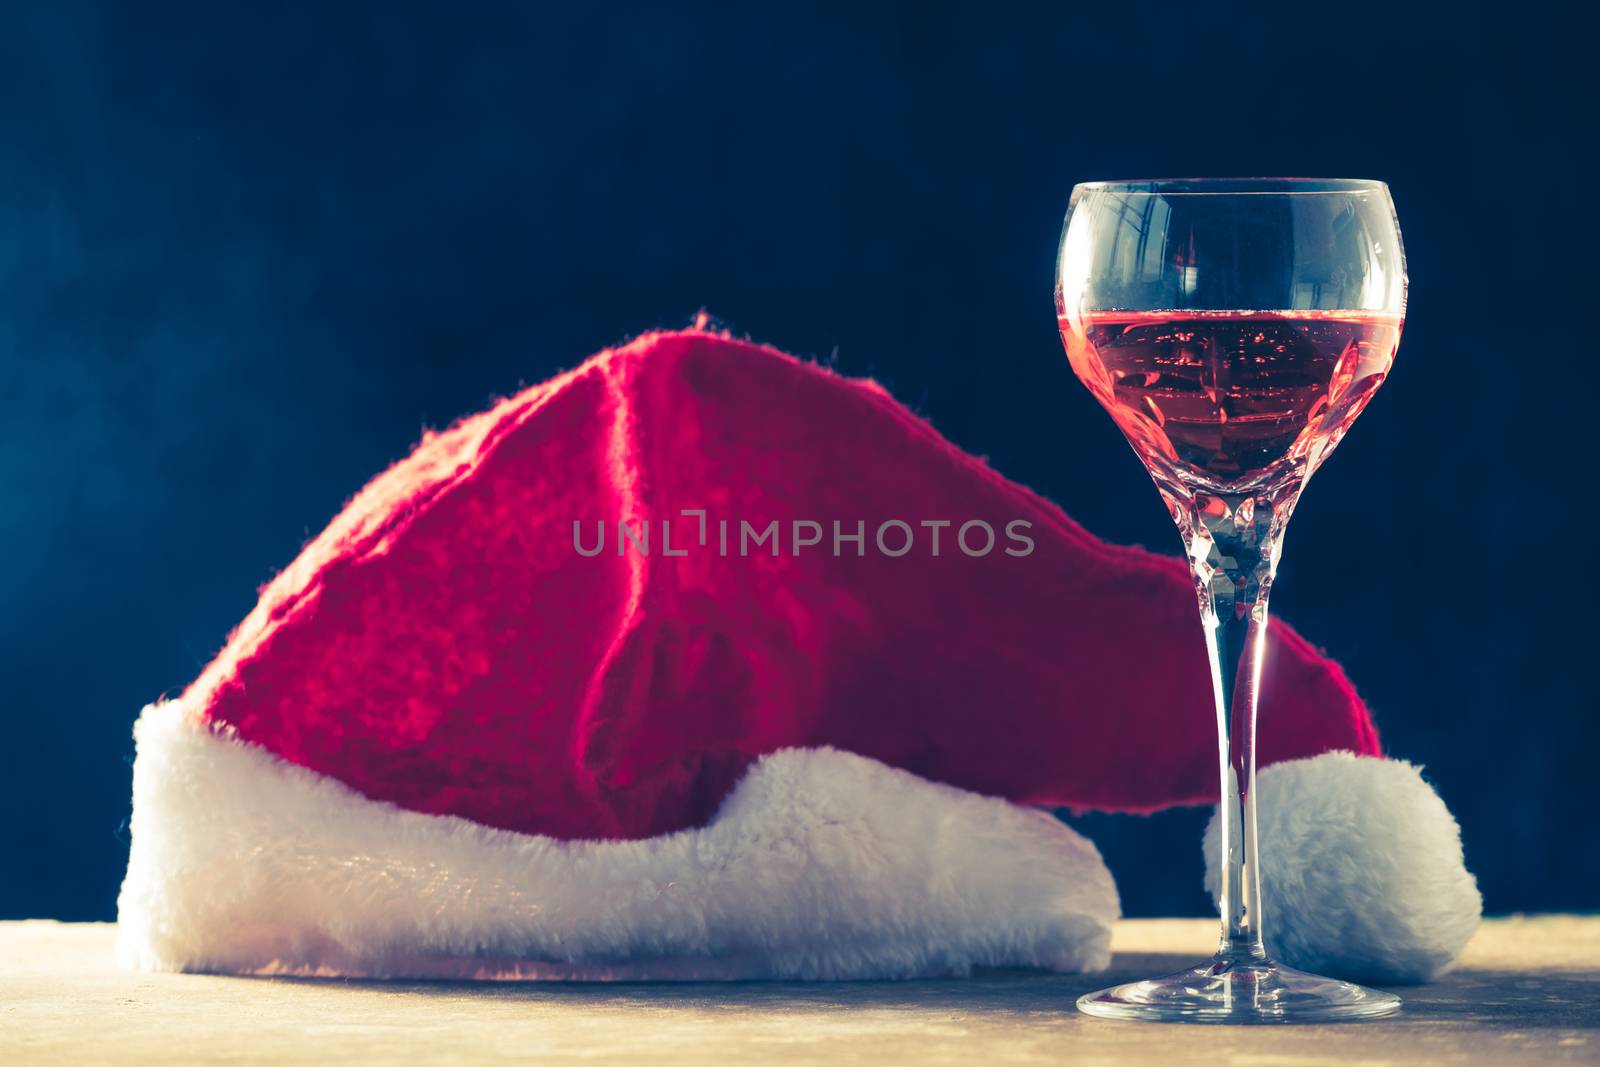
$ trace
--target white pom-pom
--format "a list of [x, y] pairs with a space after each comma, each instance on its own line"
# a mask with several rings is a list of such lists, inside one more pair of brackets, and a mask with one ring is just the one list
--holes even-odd
[[[1432, 978], [1458, 958], [1481, 918], [1481, 898], [1474, 878], [1465, 868], [1458, 824], [1439, 797], [1410, 763], [1335, 752], [1269, 766], [1258, 773], [1257, 802], [1264, 922], [1269, 953], [1291, 967], [1341, 978], [1382, 982], [1420, 982]], [[1215, 813], [1205, 835], [1206, 885], [1214, 900], [1219, 893], [1218, 820]]]

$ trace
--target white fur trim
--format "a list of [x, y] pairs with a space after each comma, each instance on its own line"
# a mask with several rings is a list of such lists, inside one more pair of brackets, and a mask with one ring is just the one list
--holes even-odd
[[[1268, 766], [1258, 774], [1257, 790], [1264, 921], [1269, 952], [1290, 966], [1342, 978], [1387, 982], [1427, 981], [1455, 961], [1479, 924], [1482, 901], [1473, 876], [1465, 869], [1458, 825], [1438, 795], [1412, 764], [1337, 752]], [[1206, 884], [1214, 899], [1218, 892], [1218, 828], [1215, 814], [1205, 835]]]
[[634, 979], [854, 979], [962, 974], [977, 966], [1022, 966], [1065, 972], [1104, 969], [1119, 904], [1111, 877], [1092, 844], [1047, 814], [936, 784], [861, 757], [830, 749], [785, 750], [755, 764], [706, 827], [638, 841], [571, 842], [492, 829], [458, 818], [415, 813], [375, 800], [187, 718], [176, 701], [146, 708], [137, 724], [131, 858], [119, 900], [119, 955], [125, 965], [144, 969], [386, 977]]

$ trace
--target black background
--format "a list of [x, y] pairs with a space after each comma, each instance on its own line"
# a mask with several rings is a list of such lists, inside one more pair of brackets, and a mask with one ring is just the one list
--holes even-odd
[[[1072, 183], [1094, 178], [1237, 173], [1382, 177], [1392, 184], [1410, 257], [1411, 313], [1394, 375], [1296, 512], [1273, 607], [1343, 662], [1373, 707], [1391, 753], [1421, 762], [1463, 824], [1468, 855], [1492, 911], [1600, 907], [1600, 832], [1587, 799], [1596, 745], [1589, 291], [1597, 266], [1575, 147], [1592, 136], [1585, 36], [1536, 7], [1465, 4], [852, 5], [782, 13], [744, 2], [636, 10], [590, 5], [8, 4], [0, 14], [0, 640], [0, 916], [110, 917], [124, 859], [131, 721], [143, 703], [187, 684], [253, 602], [254, 592], [354, 491], [420, 435], [612, 342], [710, 310], [737, 331], [881, 380], [956, 442], [1054, 499], [1102, 537], [1176, 550], [1175, 534], [1141, 467], [1069, 371], [1055, 335], [1050, 290], [1058, 229]], [[1132, 914], [1202, 912], [1198, 811], [1143, 819], [1090, 817]]]

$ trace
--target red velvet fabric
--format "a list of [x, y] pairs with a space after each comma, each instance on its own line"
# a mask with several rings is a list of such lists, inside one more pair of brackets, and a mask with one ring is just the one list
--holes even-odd
[[[258, 605], [185, 695], [195, 713], [290, 761], [406, 808], [566, 838], [636, 838], [704, 823], [753, 758], [782, 747], [833, 745], [966, 789], [1032, 803], [1139, 812], [1215, 799], [1218, 767], [1206, 661], [1191, 582], [1181, 561], [1099, 542], [1050, 503], [956, 449], [872, 382], [850, 380], [766, 348], [696, 331], [647, 335], [422, 441], [412, 455], [372, 481], [262, 594]], [[1340, 748], [1377, 755], [1378, 739], [1364, 706], [1342, 673], [1285, 625], [1274, 624], [1259, 750], [1265, 763]], [[914, 549], [898, 559], [880, 553], [873, 534], [889, 518], [910, 524]], [[997, 544], [981, 559], [961, 552], [955, 530], [973, 518], [990, 523]], [[617, 552], [617, 519], [650, 522], [650, 555]], [[759, 531], [776, 518], [785, 544], [738, 555], [739, 520]], [[851, 534], [863, 522], [865, 555], [832, 555], [832, 521]], [[792, 521], [820, 522], [823, 543], [791, 553]], [[574, 519], [588, 550], [606, 522], [605, 551], [588, 558], [574, 548]], [[1032, 554], [1005, 534], [1012, 520], [1031, 522]], [[951, 519], [935, 558], [923, 520]], [[671, 520], [674, 557], [662, 555], [660, 519]], [[699, 523], [680, 509], [707, 511], [707, 544], [699, 545]], [[730, 553], [719, 553], [719, 519], [731, 521]]]

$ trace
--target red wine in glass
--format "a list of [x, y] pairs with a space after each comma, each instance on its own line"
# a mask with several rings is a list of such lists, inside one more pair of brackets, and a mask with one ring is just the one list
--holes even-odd
[[1386, 377], [1399, 342], [1402, 322], [1398, 316], [1356, 311], [1208, 311], [1091, 312], [1074, 321], [1063, 315], [1060, 330], [1075, 373], [1088, 385], [1148, 465], [1220, 492], [1269, 483], [1310, 472], [1328, 455]]
[[1218, 731], [1219, 797], [1216, 840], [1222, 937], [1214, 957], [1175, 974], [1122, 984], [1079, 998], [1081, 1011], [1110, 1019], [1217, 1023], [1306, 1022], [1384, 1017], [1401, 1007], [1394, 994], [1285, 967], [1271, 955], [1270, 901], [1263, 901], [1256, 808], [1254, 744], [1262, 663], [1267, 651], [1268, 605], [1286, 525], [1310, 476], [1334, 449], [1391, 370], [1405, 311], [1405, 261], [1392, 201], [1383, 182], [1347, 179], [1167, 179], [1084, 183], [1074, 189], [1059, 249], [1055, 297], [1062, 337], [1074, 371], [1111, 415], [1145, 464], [1178, 529], [1194, 583], [1210, 668]]

